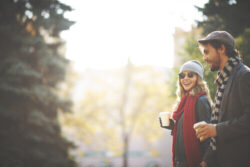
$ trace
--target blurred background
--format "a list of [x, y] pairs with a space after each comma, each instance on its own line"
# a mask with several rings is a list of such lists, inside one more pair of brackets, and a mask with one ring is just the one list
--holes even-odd
[[205, 79], [208, 85], [213, 99], [216, 88], [213, 83], [216, 73], [209, 72], [208, 67], [203, 61], [196, 41], [214, 30], [225, 30], [229, 32], [235, 37], [237, 49], [241, 52], [242, 61], [250, 67], [250, 1], [246, 0], [177, 0], [173, 1], [155, 0], [70, 0], [1, 0], [0, 5], [0, 80], [0, 167], [156, 167], [171, 167], [171, 153], [172, 137], [169, 130], [160, 128], [158, 118], [159, 112], [166, 111], [173, 112], [176, 98], [177, 79], [179, 68], [183, 62], [192, 59], [200, 60], [205, 68]]

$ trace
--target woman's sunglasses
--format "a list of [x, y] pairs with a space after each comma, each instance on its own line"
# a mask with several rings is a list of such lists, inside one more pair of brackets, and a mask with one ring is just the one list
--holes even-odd
[[[187, 73], [187, 77], [190, 78], [194, 78], [192, 77], [196, 74], [192, 72], [188, 72], [190, 73]], [[179, 73], [179, 77], [180, 79], [184, 79], [186, 76], [186, 74], [184, 73]]]

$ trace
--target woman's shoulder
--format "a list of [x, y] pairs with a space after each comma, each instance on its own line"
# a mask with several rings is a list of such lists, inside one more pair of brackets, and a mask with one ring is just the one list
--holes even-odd
[[204, 102], [209, 101], [207, 95], [203, 95], [199, 97], [198, 96], [197, 101], [199, 101]]
[[205, 104], [205, 106], [209, 105], [210, 107], [210, 103], [208, 97], [205, 95], [203, 95], [197, 98], [197, 100], [196, 105], [200, 106], [204, 106]]
[[206, 95], [202, 95], [204, 96], [201, 96], [198, 98], [195, 106], [196, 114], [197, 121], [200, 121], [205, 120], [207, 123], [210, 119], [211, 115], [211, 106], [207, 96]]

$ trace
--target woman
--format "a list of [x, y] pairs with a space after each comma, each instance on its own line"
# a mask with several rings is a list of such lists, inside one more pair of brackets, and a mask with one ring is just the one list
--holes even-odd
[[161, 127], [173, 130], [172, 131], [173, 136], [172, 153], [172, 161], [174, 167], [198, 167], [201, 163], [203, 167], [206, 164], [205, 153], [209, 145], [209, 141], [205, 141], [200, 143], [199, 139], [197, 139], [193, 125], [198, 122], [203, 121], [209, 122], [211, 113], [210, 101], [209, 92], [207, 88], [206, 84], [203, 80], [203, 74], [204, 70], [200, 62], [195, 60], [191, 60], [183, 64], [180, 70], [177, 94], [178, 97], [176, 110], [172, 114], [172, 119], [170, 119], [170, 125], [166, 127], [167, 126], [162, 126], [161, 120], [160, 118]]

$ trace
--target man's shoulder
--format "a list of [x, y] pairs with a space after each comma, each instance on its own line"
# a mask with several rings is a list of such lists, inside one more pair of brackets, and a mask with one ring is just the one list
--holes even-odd
[[234, 75], [241, 77], [239, 76], [249, 75], [246, 73], [250, 73], [250, 68], [246, 65], [242, 63], [240, 63], [236, 66], [235, 70], [236, 68]]
[[237, 67], [234, 74], [233, 73], [233, 78], [234, 76], [233, 82], [235, 81], [237, 83], [242, 84], [246, 84], [250, 83], [250, 69], [249, 67], [242, 63], [240, 63]]
[[241, 69], [246, 72], [250, 72], [250, 68], [246, 65], [244, 63], [240, 63], [242, 64]]

